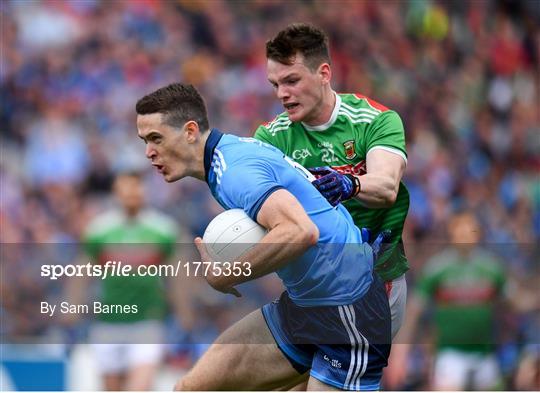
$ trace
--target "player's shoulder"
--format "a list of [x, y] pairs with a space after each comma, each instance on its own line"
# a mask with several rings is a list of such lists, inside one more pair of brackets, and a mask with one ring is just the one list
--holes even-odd
[[384, 112], [390, 111], [391, 109], [375, 100], [360, 93], [338, 93], [342, 101], [342, 105], [349, 106], [356, 109], [366, 109], [378, 114]]
[[456, 260], [458, 259], [457, 252], [453, 249], [449, 248], [438, 253], [433, 256], [429, 259], [424, 267], [423, 272], [423, 276], [434, 276], [438, 275], [443, 274], [456, 266]]
[[287, 131], [291, 128], [292, 123], [289, 118], [287, 113], [283, 112], [275, 117], [273, 120], [262, 124], [257, 128], [256, 133], [261, 133], [268, 134], [273, 137], [282, 132]]
[[172, 218], [161, 212], [157, 210], [153, 209], [146, 209], [140, 213], [140, 218], [142, 222], [156, 232], [166, 236], [176, 235], [178, 229], [176, 223]]
[[485, 249], [481, 248], [477, 248], [473, 254], [474, 259], [478, 266], [484, 270], [491, 273], [498, 273], [502, 271], [502, 267], [501, 263], [495, 254], [490, 250]]
[[86, 228], [85, 232], [86, 236], [98, 236], [109, 232], [121, 226], [124, 220], [124, 217], [121, 211], [116, 209], [114, 210], [107, 211], [100, 214], [90, 221]]
[[254, 138], [246, 137], [240, 137], [235, 135], [225, 134], [219, 144], [215, 147], [212, 159], [212, 166], [219, 172], [224, 172], [230, 169], [233, 164], [241, 163], [245, 162], [248, 158], [256, 154], [253, 147], [262, 142]]
[[338, 96], [341, 102], [339, 106], [338, 116], [343, 117], [353, 124], [356, 124], [364, 126], [369, 124], [378, 119], [391, 115], [395, 112], [378, 102], [358, 93], [339, 93]]
[[338, 116], [343, 117], [353, 124], [356, 124], [364, 126], [376, 121], [393, 121], [394, 117], [399, 118], [396, 112], [374, 100], [358, 93], [338, 93], [341, 102], [339, 107]]

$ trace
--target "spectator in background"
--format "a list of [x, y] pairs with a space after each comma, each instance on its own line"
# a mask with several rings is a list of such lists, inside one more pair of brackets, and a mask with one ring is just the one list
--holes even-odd
[[[433, 303], [434, 308], [433, 323], [435, 327], [436, 349], [431, 388], [435, 390], [450, 391], [475, 390], [490, 390], [500, 387], [502, 380], [495, 354], [497, 341], [494, 328], [502, 314], [498, 302], [503, 298], [505, 282], [505, 273], [498, 261], [478, 244], [482, 236], [479, 223], [471, 212], [459, 212], [448, 222], [448, 229], [450, 243], [444, 250], [430, 258], [423, 270], [417, 283], [415, 292], [409, 302], [406, 321], [403, 327], [403, 339], [408, 341], [399, 346], [399, 351], [406, 351], [410, 344], [419, 339], [417, 332], [421, 329], [418, 323], [423, 312]], [[401, 368], [406, 369], [407, 362], [400, 362], [395, 358]], [[402, 370], [405, 377], [407, 370]]]
[[[163, 323], [167, 310], [167, 297], [161, 276], [140, 275], [122, 276], [110, 274], [100, 280], [101, 288], [100, 303], [107, 307], [129, 307], [127, 312], [103, 312], [96, 315], [90, 338], [103, 379], [104, 390], [151, 390], [157, 369], [163, 359], [165, 346], [165, 335]], [[120, 206], [97, 216], [89, 225], [83, 238], [87, 254], [91, 262], [104, 265], [109, 261], [120, 262], [124, 265], [132, 265], [134, 270], [140, 265], [156, 265], [165, 263], [173, 256], [178, 235], [177, 225], [168, 216], [145, 208], [144, 188], [139, 175], [135, 173], [119, 174], [114, 183], [114, 192]], [[170, 277], [169, 282], [169, 296], [179, 320], [189, 329], [193, 318], [189, 303], [188, 292], [180, 290], [185, 286], [178, 281], [182, 277]], [[86, 302], [88, 275], [79, 280], [74, 278], [68, 281], [67, 301], [72, 304], [81, 304]], [[63, 314], [71, 317], [68, 322], [78, 319], [79, 314]]]

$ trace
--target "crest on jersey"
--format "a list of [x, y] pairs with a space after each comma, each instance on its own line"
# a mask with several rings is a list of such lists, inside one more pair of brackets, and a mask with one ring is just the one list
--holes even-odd
[[357, 155], [355, 151], [355, 142], [354, 140], [350, 140], [343, 143], [343, 144], [347, 160], [348, 159], [354, 159]]

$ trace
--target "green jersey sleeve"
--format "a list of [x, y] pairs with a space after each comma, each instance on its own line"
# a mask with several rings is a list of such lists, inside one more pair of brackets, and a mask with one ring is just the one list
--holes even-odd
[[396, 112], [390, 110], [380, 114], [369, 126], [366, 130], [366, 153], [375, 147], [384, 147], [394, 151], [402, 156], [406, 159], [407, 155], [405, 145], [405, 138], [404, 127], [400, 117]]
[[268, 132], [268, 130], [264, 125], [260, 125], [256, 130], [253, 136], [256, 139], [269, 144], [271, 143], [270, 140]]

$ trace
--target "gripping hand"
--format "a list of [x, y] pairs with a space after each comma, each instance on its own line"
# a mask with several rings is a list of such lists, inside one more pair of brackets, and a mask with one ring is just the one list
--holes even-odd
[[342, 174], [327, 166], [323, 167], [319, 167], [309, 168], [309, 171], [317, 178], [312, 183], [333, 207], [341, 202], [349, 199], [355, 196], [360, 190], [360, 182], [355, 176], [348, 174]]
[[391, 230], [387, 229], [380, 232], [376, 238], [372, 240], [371, 237], [372, 237], [370, 229], [363, 227], [361, 230], [362, 238], [363, 242], [367, 242], [371, 245], [373, 252], [374, 260], [377, 260], [384, 251], [383, 246], [384, 244], [389, 242], [391, 238]]

